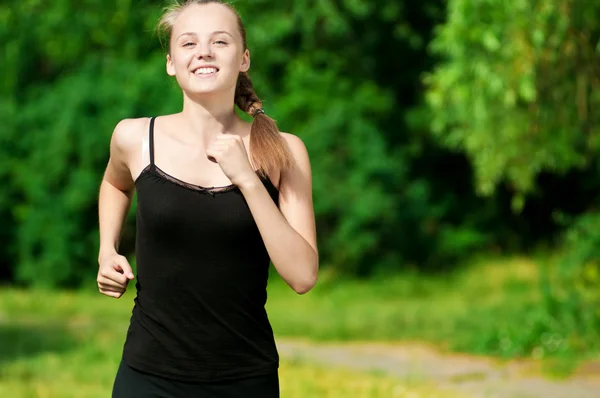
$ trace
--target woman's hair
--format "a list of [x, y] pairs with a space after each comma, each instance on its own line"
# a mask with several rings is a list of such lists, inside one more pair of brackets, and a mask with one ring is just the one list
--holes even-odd
[[[241, 110], [253, 117], [250, 139], [251, 161], [257, 172], [266, 177], [273, 170], [283, 170], [293, 165], [293, 160], [287, 148], [286, 143], [280, 134], [275, 121], [262, 112], [262, 102], [255, 92], [250, 78], [247, 72], [241, 72], [238, 77], [236, 86], [234, 102]], [[217, 3], [229, 8], [235, 15], [238, 23], [238, 28], [242, 38], [243, 48], [247, 50], [246, 33], [240, 15], [231, 5], [219, 0], [191, 0], [179, 1], [175, 0], [172, 4], [166, 7], [165, 11], [158, 24], [158, 31], [161, 42], [166, 41], [166, 51], [170, 52], [170, 42], [173, 26], [177, 17], [187, 6]]]

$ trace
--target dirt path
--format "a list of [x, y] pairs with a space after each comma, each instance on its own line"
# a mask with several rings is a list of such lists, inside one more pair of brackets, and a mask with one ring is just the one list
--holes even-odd
[[435, 384], [441, 388], [448, 387], [454, 390], [464, 391], [468, 397], [503, 398], [600, 398], [600, 367], [591, 366], [585, 371], [564, 381], [551, 380], [541, 376], [532, 363], [520, 362], [511, 362], [507, 364], [499, 364], [490, 359], [454, 354], [444, 354], [424, 345], [416, 344], [389, 344], [369, 343], [325, 344], [283, 339], [278, 339], [277, 343], [281, 357], [350, 368], [365, 371], [378, 371], [410, 381], [421, 381]]

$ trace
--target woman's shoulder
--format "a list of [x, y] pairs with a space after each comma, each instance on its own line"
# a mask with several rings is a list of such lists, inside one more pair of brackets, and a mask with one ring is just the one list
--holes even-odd
[[112, 134], [111, 145], [120, 151], [126, 153], [139, 147], [144, 138], [148, 136], [148, 131], [151, 118], [147, 117], [143, 117], [139, 118], [129, 118], [120, 120], [116, 125]]
[[301, 145], [299, 146], [304, 146], [304, 143], [302, 139], [298, 136], [288, 132], [279, 132], [280, 136], [285, 140], [288, 145], [296, 146]]
[[290, 151], [292, 156], [297, 160], [302, 160], [308, 157], [308, 153], [307, 148], [303, 140], [298, 136], [288, 132], [280, 132], [280, 135], [285, 141], [289, 151]]

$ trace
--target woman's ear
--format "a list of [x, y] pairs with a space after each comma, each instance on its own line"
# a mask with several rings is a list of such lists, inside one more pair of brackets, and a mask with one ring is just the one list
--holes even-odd
[[171, 76], [175, 76], [175, 68], [173, 64], [172, 60], [169, 54], [167, 54], [166, 59], [166, 68], [167, 74]]
[[244, 53], [242, 58], [242, 62], [240, 68], [240, 72], [246, 72], [249, 70], [250, 66], [250, 53], [248, 49], [246, 49]]

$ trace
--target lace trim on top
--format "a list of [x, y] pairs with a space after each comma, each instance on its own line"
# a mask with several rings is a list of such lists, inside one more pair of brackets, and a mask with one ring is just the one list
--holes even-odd
[[157, 166], [152, 164], [148, 164], [145, 168], [140, 175], [148, 172], [153, 171], [160, 177], [170, 182], [188, 189], [195, 191], [201, 192], [205, 192], [211, 194], [228, 192], [237, 189], [237, 187], [234, 183], [226, 186], [209, 187], [205, 187], [198, 185], [188, 183], [170, 175], [162, 170]]

